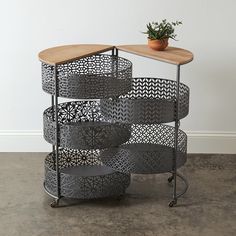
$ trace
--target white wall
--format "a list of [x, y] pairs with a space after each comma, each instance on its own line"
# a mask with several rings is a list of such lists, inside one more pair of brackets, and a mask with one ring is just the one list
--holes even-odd
[[[41, 79], [40, 64], [37, 58], [38, 51], [57, 45], [82, 43], [125, 44], [146, 43], [146, 37], [139, 32], [144, 31], [146, 22], [167, 18], [169, 20], [183, 20], [183, 25], [177, 29], [179, 42], [171, 41], [171, 45], [188, 49], [194, 53], [195, 58], [193, 62], [182, 67], [182, 81], [191, 88], [190, 115], [182, 121], [181, 128], [189, 133], [189, 152], [209, 152], [236, 153], [236, 42], [235, 18], [236, 0], [175, 0], [101, 0], [97, 1], [93, 0], [42, 0], [38, 1], [26, 0], [8, 0], [1, 1], [0, 14], [1, 29], [0, 44], [0, 63], [1, 67], [0, 80], [0, 102], [1, 106], [0, 127], [0, 151], [47, 151], [50, 147], [42, 138], [42, 111], [50, 105], [50, 97], [41, 90]], [[171, 79], [175, 79], [175, 66], [121, 53], [134, 62], [134, 75], [167, 77]]]

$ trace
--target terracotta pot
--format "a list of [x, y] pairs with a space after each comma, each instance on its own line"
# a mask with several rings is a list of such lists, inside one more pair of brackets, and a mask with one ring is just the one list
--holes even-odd
[[159, 51], [163, 51], [168, 45], [168, 39], [170, 38], [166, 38], [164, 39], [158, 40], [154, 40], [148, 39], [148, 46], [153, 49]]

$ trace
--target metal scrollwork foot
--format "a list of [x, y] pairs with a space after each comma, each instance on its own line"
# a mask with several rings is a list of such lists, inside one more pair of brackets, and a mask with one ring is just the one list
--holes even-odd
[[174, 200], [170, 201], [169, 206], [170, 207], [174, 207], [177, 203], [177, 199], [172, 199]]
[[59, 207], [59, 200], [61, 199], [57, 198], [53, 200], [50, 205], [52, 208], [56, 208]]
[[120, 201], [125, 198], [123, 197], [126, 195], [122, 194], [120, 196], [119, 194], [116, 198], [117, 201]]
[[171, 183], [173, 181], [174, 177], [173, 175], [168, 178], [168, 182]]

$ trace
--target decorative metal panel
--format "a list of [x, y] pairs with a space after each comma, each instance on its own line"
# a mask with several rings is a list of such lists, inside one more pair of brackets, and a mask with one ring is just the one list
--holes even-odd
[[[100, 107], [99, 102], [93, 101], [72, 101], [74, 102], [62, 103], [58, 105], [59, 138], [59, 146], [68, 148], [77, 149], [101, 149], [109, 147], [117, 146], [127, 141], [130, 137], [130, 130], [131, 126], [128, 124], [116, 123], [104, 118], [100, 111]], [[55, 112], [53, 107], [47, 108], [44, 113], [44, 136], [45, 140], [52, 144], [56, 144], [56, 124], [54, 120]]]
[[[57, 76], [59, 81], [58, 88], [58, 96], [60, 97], [84, 99], [95, 99], [112, 97], [127, 93], [131, 88], [132, 64], [129, 60], [115, 56], [103, 54], [98, 54], [56, 66], [58, 72]], [[55, 94], [54, 66], [42, 63], [42, 86], [44, 91], [50, 94]]]
[[[118, 122], [126, 123], [143, 124], [151, 124], [156, 123], [171, 122], [175, 120], [176, 116], [176, 87], [177, 85], [175, 81], [165, 79], [153, 78], [132, 78], [132, 90], [126, 95], [120, 96], [119, 98], [107, 99], [101, 99], [101, 111], [103, 115], [107, 118], [112, 119]], [[185, 84], [180, 83], [179, 110], [179, 118], [181, 119], [188, 115], [189, 108], [189, 89]]]
[[[126, 189], [130, 183], [130, 175], [117, 172], [112, 170], [108, 167], [103, 166], [98, 157], [100, 152], [97, 150], [79, 150], [63, 149], [59, 149], [59, 162], [61, 186], [60, 187], [61, 192], [61, 196], [71, 198], [87, 199], [114, 196], [119, 196], [124, 194]], [[45, 187], [48, 192], [53, 195], [57, 195], [57, 183], [56, 172], [53, 159], [55, 159], [55, 153], [50, 153], [45, 160]], [[86, 167], [91, 166], [102, 166], [101, 170], [99, 174], [88, 176], [81, 176], [80, 173], [63, 173], [63, 170], [77, 166], [82, 166]]]
[[[150, 174], [169, 172], [172, 171], [173, 164], [174, 148], [174, 143], [175, 131], [174, 127], [159, 124], [145, 125], [135, 124], [137, 125], [132, 125], [131, 137], [129, 141], [122, 145], [118, 147], [102, 150], [100, 156], [103, 164], [108, 166], [115, 170], [125, 173]], [[187, 156], [186, 152], [187, 150], [187, 135], [183, 131], [179, 130], [178, 135], [178, 147], [177, 164], [177, 168], [181, 167], [186, 162]]]

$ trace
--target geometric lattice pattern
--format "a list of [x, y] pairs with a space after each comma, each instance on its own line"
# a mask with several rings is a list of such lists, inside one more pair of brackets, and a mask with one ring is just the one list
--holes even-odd
[[[132, 67], [132, 63], [126, 59], [110, 55], [99, 54], [62, 64], [57, 66], [57, 75], [59, 83], [58, 86], [58, 93], [59, 97], [90, 99], [108, 98], [127, 93], [131, 88]], [[42, 63], [42, 86], [44, 91], [50, 94], [55, 94], [54, 66]]]
[[[177, 83], [171, 80], [155, 78], [132, 78], [132, 90], [125, 95], [118, 97], [120, 98], [106, 99], [101, 99], [101, 111], [103, 115], [107, 118], [112, 119], [117, 122], [139, 124], [151, 124], [156, 123], [171, 122], [175, 120], [176, 116], [176, 89]], [[179, 108], [179, 119], [183, 118], [188, 115], [189, 107], [189, 89], [185, 84], [180, 83]]]
[[[59, 166], [60, 170], [61, 190], [61, 195], [65, 197], [72, 198], [85, 199], [98, 198], [112, 196], [116, 196], [123, 195], [126, 189], [130, 183], [130, 175], [117, 172], [113, 171], [108, 167], [102, 166], [102, 165], [98, 158], [99, 152], [98, 150], [80, 151], [68, 149], [59, 149], [59, 159], [60, 161]], [[45, 187], [48, 192], [53, 195], [57, 195], [57, 185], [56, 172], [53, 162], [54, 164], [55, 153], [50, 153], [45, 160]], [[87, 169], [90, 165], [92, 169], [98, 165], [98, 170], [100, 170], [101, 174], [99, 174], [88, 176], [81, 176], [76, 174], [72, 174], [64, 173], [62, 169], [70, 167], [75, 168], [81, 165], [87, 166]], [[102, 173], [107, 172], [106, 175]]]
[[[110, 121], [102, 116], [100, 110], [100, 106], [98, 102], [94, 101], [74, 101], [72, 102], [63, 103], [58, 105], [58, 115], [59, 131], [58, 135], [59, 139], [59, 146], [62, 147], [76, 149], [100, 149], [117, 146], [127, 141], [130, 137], [130, 125], [128, 124], [115, 123]], [[56, 132], [56, 124], [54, 120], [55, 114], [54, 108], [50, 107], [44, 111], [44, 138], [50, 143], [56, 145], [56, 140], [55, 136]]]
[[[68, 167], [79, 166], [90, 165], [88, 166], [97, 165], [102, 165], [102, 163], [99, 157], [99, 150], [80, 150], [63, 148], [59, 148], [59, 169], [67, 168]], [[45, 160], [46, 165], [53, 170], [54, 166], [55, 153], [50, 153]]]
[[[115, 170], [125, 173], [150, 174], [168, 172], [172, 170], [173, 165], [174, 143], [174, 127], [165, 125], [156, 124], [148, 125], [143, 125], [137, 124], [132, 126], [131, 137], [129, 141], [122, 145], [118, 147], [113, 148], [109, 148], [101, 151], [100, 157], [104, 165], [108, 166]], [[178, 147], [177, 164], [177, 168], [181, 167], [186, 162], [187, 154], [186, 155], [187, 147], [187, 135], [183, 131], [179, 130], [178, 137]]]

